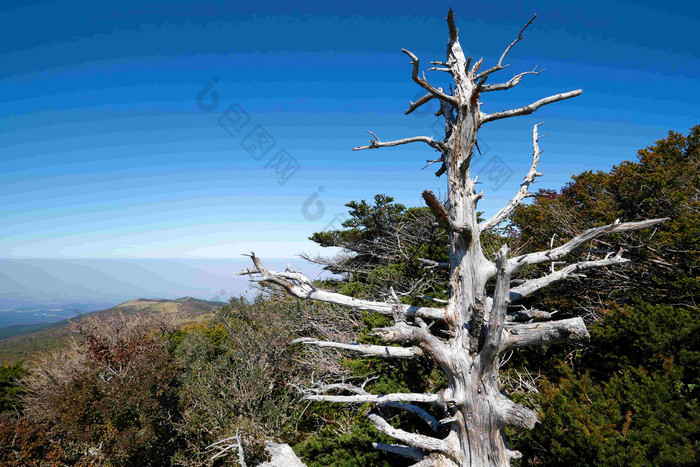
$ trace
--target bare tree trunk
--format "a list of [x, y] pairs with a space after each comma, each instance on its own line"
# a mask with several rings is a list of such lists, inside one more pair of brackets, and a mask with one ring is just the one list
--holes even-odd
[[[403, 445], [375, 445], [380, 449], [418, 460], [417, 466], [505, 466], [521, 454], [508, 448], [504, 433], [506, 425], [532, 429], [538, 419], [535, 412], [511, 401], [500, 392], [498, 379], [499, 355], [507, 349], [588, 339], [584, 322], [578, 318], [534, 324], [521, 324], [507, 320], [510, 304], [552, 283], [562, 280], [588, 268], [609, 266], [626, 262], [620, 254], [569, 265], [544, 277], [525, 281], [511, 289], [511, 276], [528, 265], [552, 262], [563, 258], [596, 237], [605, 233], [649, 227], [665, 220], [657, 219], [632, 223], [617, 223], [586, 231], [558, 248], [511, 258], [505, 244], [491, 261], [484, 256], [480, 239], [481, 233], [502, 223], [528, 195], [528, 187], [539, 174], [536, 170], [539, 159], [538, 124], [533, 129], [533, 158], [531, 167], [513, 199], [491, 218], [481, 223], [477, 221], [477, 204], [483, 193], [476, 192], [476, 177], [471, 177], [470, 166], [479, 128], [486, 122], [532, 113], [544, 105], [577, 96], [581, 90], [550, 96], [518, 109], [486, 114], [479, 110], [480, 93], [513, 88], [527, 74], [540, 74], [535, 71], [520, 73], [505, 83], [486, 85], [486, 80], [491, 74], [504, 68], [503, 59], [534, 19], [530, 20], [506, 49], [494, 67], [479, 73], [481, 59], [472, 66], [462, 51], [451, 9], [448, 16], [449, 39], [446, 62], [431, 62], [434, 70], [448, 72], [454, 79], [453, 93], [449, 94], [431, 85], [419, 72], [419, 59], [409, 51], [403, 50], [413, 61], [412, 79], [428, 93], [409, 107], [407, 114], [433, 99], [440, 100], [440, 114], [445, 118], [446, 134], [443, 142], [422, 136], [382, 143], [374, 134], [369, 145], [354, 149], [370, 149], [422, 142], [441, 152], [439, 175], [446, 173], [448, 198], [446, 207], [428, 190], [422, 195], [438, 221], [449, 233], [450, 298], [444, 308], [412, 307], [404, 305], [394, 296], [393, 304], [360, 300], [320, 290], [300, 273], [268, 271], [253, 253], [254, 268], [240, 272], [280, 286], [296, 297], [330, 302], [393, 316], [395, 323], [391, 327], [375, 329], [374, 333], [388, 343], [412, 345], [408, 348], [345, 344], [306, 339], [299, 341], [305, 344], [346, 349], [363, 355], [393, 358], [431, 357], [447, 376], [448, 386], [441, 394], [397, 394], [373, 395], [349, 384], [322, 385], [309, 391], [308, 399], [336, 402], [357, 403], [370, 402], [422, 413], [422, 418], [433, 428], [432, 415], [414, 404], [435, 405], [446, 414], [437, 423], [447, 435], [442, 438], [407, 432], [392, 426], [377, 414], [369, 415], [378, 430], [400, 441]], [[447, 326], [449, 338], [435, 336], [424, 320], [440, 320]], [[550, 318], [551, 314], [535, 310], [520, 312]], [[487, 282], [494, 279], [494, 293], [487, 293]], [[341, 391], [351, 395], [331, 395], [325, 393]]]

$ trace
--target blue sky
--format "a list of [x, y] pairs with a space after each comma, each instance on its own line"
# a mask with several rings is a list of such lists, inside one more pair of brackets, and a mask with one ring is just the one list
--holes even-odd
[[[126, 1], [103, 4], [76, 1], [44, 2], [3, 1], [0, 12], [0, 257], [67, 258], [119, 257], [236, 258], [252, 249], [264, 257], [288, 257], [317, 248], [306, 237], [339, 219], [346, 202], [385, 193], [408, 205], [418, 205], [424, 188], [444, 192], [444, 180], [421, 168], [433, 154], [421, 145], [357, 152], [350, 148], [367, 143], [369, 129], [385, 140], [432, 133], [435, 118], [425, 113], [404, 117], [408, 101], [422, 94], [410, 78], [410, 61], [399, 51], [403, 46], [420, 56], [423, 64], [445, 57], [447, 2], [288, 2]], [[700, 114], [700, 52], [690, 36], [700, 29], [700, 7], [686, 2], [482, 2], [454, 3], [463, 49], [491, 66], [534, 12], [539, 16], [509, 55], [510, 68], [492, 76], [495, 83], [536, 66], [547, 70], [539, 76], [527, 76], [515, 90], [485, 94], [482, 109], [487, 112], [522, 106], [547, 95], [582, 88], [583, 96], [542, 108], [531, 116], [485, 124], [479, 138], [487, 149], [482, 163], [497, 159], [508, 167], [509, 179], [484, 182], [486, 196], [480, 205], [487, 213], [496, 211], [516, 190], [530, 163], [532, 124], [545, 120], [540, 188], [560, 188], [573, 174], [586, 170], [606, 170], [674, 130], [685, 134]], [[275, 141], [268, 153], [249, 153], [244, 147], [263, 131]], [[444, 87], [446, 76], [427, 75]]]

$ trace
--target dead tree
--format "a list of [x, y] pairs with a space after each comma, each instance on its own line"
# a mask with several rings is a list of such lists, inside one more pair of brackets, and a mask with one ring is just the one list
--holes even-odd
[[[649, 227], [661, 223], [664, 219], [612, 224], [587, 230], [562, 245], [549, 250], [510, 257], [506, 244], [491, 259], [484, 257], [479, 235], [507, 220], [517, 205], [529, 196], [528, 187], [540, 174], [537, 170], [540, 153], [538, 142], [538, 125], [534, 125], [532, 137], [533, 153], [532, 164], [513, 199], [492, 217], [482, 222], [477, 222], [477, 204], [484, 193], [476, 191], [476, 178], [470, 175], [470, 165], [480, 126], [497, 120], [531, 114], [543, 106], [580, 95], [582, 91], [576, 90], [544, 98], [520, 108], [487, 114], [481, 111], [479, 99], [483, 93], [509, 89], [519, 84], [525, 75], [540, 73], [534, 70], [520, 73], [504, 83], [486, 84], [491, 75], [507, 67], [504, 63], [507, 54], [523, 37], [523, 33], [535, 18], [531, 19], [502, 54], [496, 65], [481, 71], [482, 59], [474, 63], [464, 55], [460, 42], [451, 9], [447, 18], [449, 37], [445, 62], [433, 62], [430, 70], [445, 71], [453, 77], [454, 84], [450, 93], [432, 85], [420, 71], [419, 58], [404, 49], [412, 64], [412, 80], [427, 92], [415, 102], [411, 102], [407, 115], [435, 98], [440, 104], [439, 114], [446, 120], [445, 138], [440, 142], [424, 135], [393, 141], [380, 141], [374, 134], [370, 144], [354, 150], [381, 148], [413, 143], [423, 143], [440, 152], [438, 176], [447, 175], [447, 205], [440, 203], [431, 191], [423, 191], [423, 198], [439, 222], [449, 233], [449, 276], [450, 298], [444, 306], [434, 308], [403, 305], [396, 297], [386, 303], [358, 299], [322, 290], [299, 272], [267, 270], [256, 255], [251, 255], [254, 267], [240, 272], [281, 287], [295, 297], [339, 304], [356, 309], [393, 316], [394, 325], [373, 330], [389, 346], [352, 345], [308, 339], [301, 340], [304, 344], [351, 350], [361, 355], [390, 358], [430, 357], [447, 376], [448, 387], [437, 394], [402, 393], [375, 395], [350, 384], [325, 385], [307, 396], [309, 400], [345, 403], [370, 403], [404, 409], [418, 415], [441, 436], [430, 436], [397, 429], [377, 414], [368, 415], [378, 430], [397, 440], [399, 444], [377, 444], [376, 448], [417, 460], [416, 466], [506, 466], [521, 453], [508, 448], [504, 433], [505, 426], [532, 429], [537, 421], [536, 412], [511, 401], [499, 390], [499, 356], [506, 350], [583, 340], [589, 337], [582, 318], [530, 323], [521, 322], [533, 317], [551, 319], [551, 314], [537, 310], [522, 310], [509, 314], [509, 306], [551, 284], [579, 274], [582, 270], [618, 265], [628, 261], [619, 253], [555, 268], [569, 255], [600, 235]], [[539, 278], [511, 283], [511, 277], [528, 266], [552, 263], [551, 273]], [[440, 421], [421, 406], [432, 405], [445, 415]], [[442, 322], [440, 335], [431, 331], [431, 321]]]

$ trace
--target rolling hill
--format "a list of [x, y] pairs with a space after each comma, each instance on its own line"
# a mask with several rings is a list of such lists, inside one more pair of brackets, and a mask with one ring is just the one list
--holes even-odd
[[27, 325], [20, 325], [3, 328], [0, 337], [0, 364], [11, 363], [20, 360], [24, 360], [28, 366], [32, 366], [32, 359], [41, 353], [59, 348], [66, 343], [70, 336], [70, 321], [78, 319], [91, 315], [107, 315], [114, 312], [133, 313], [179, 313], [183, 320], [184, 325], [205, 322], [213, 317], [214, 312], [227, 303], [203, 300], [190, 297], [184, 297], [175, 300], [161, 299], [147, 299], [141, 298], [128, 301], [114, 307], [79, 315], [74, 318], [53, 323], [46, 323]]

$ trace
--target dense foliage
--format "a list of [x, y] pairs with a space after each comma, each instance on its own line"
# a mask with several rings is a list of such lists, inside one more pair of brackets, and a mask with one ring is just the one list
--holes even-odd
[[653, 217], [669, 217], [659, 230], [610, 236], [591, 244], [590, 249], [614, 250], [622, 247], [634, 262], [623, 270], [595, 272], [548, 289], [530, 300], [534, 305], [559, 309], [563, 313], [583, 315], [591, 321], [591, 340], [586, 349], [572, 354], [569, 349], [552, 349], [542, 352], [523, 353], [513, 361], [547, 376], [540, 380], [540, 391], [535, 399], [541, 410], [541, 423], [530, 433], [521, 433], [516, 445], [524, 453], [523, 465], [565, 465], [580, 466], [649, 465], [669, 466], [696, 465], [699, 457], [700, 331], [700, 315], [696, 301], [700, 291], [698, 278], [700, 249], [700, 126], [695, 126], [687, 137], [670, 131], [668, 137], [639, 152], [638, 162], [625, 161], [608, 172], [583, 172], [559, 192], [542, 192], [533, 204], [519, 208], [512, 219], [520, 235], [519, 241], [534, 249], [542, 248], [554, 234], [560, 242], [588, 228], [621, 219], [628, 222]]
[[179, 464], [202, 465], [217, 452], [206, 451], [206, 446], [239, 432], [244, 441], [247, 457], [254, 466], [264, 458], [264, 443], [265, 439], [289, 440], [302, 407], [299, 394], [292, 385], [307, 383], [307, 369], [295, 359], [288, 345], [301, 326], [302, 318], [311, 305], [287, 300], [263, 300], [259, 298], [251, 303], [243, 299], [232, 299], [230, 305], [222, 309], [211, 323], [206, 326], [180, 333], [173, 352], [183, 367], [179, 380], [181, 385], [179, 392], [182, 420], [177, 429], [189, 447], [177, 456]]
[[324, 265], [327, 270], [344, 276], [341, 293], [356, 297], [386, 297], [390, 287], [411, 296], [414, 301], [425, 295], [440, 297], [445, 296], [444, 283], [447, 278], [444, 269], [427, 266], [426, 260], [435, 262], [448, 261], [446, 232], [433, 221], [433, 217], [427, 208], [407, 208], [388, 195], [379, 194], [374, 197], [373, 205], [364, 200], [348, 202], [348, 217], [342, 224], [342, 229], [314, 233], [310, 238], [321, 246], [342, 248], [341, 253], [334, 258], [310, 257], [305, 259]]
[[43, 465], [47, 463], [85, 465], [99, 464], [116, 465], [134, 464], [148, 458], [145, 465], [164, 465], [176, 449], [172, 420], [177, 417], [176, 380], [179, 368], [166, 350], [167, 335], [173, 330], [172, 325], [153, 316], [130, 317], [116, 314], [104, 319], [93, 317], [79, 321], [75, 330], [80, 339], [68, 348], [47, 356], [23, 379], [21, 399], [23, 409], [22, 418], [4, 418], [0, 432], [0, 461], [5, 465]]
[[19, 361], [11, 365], [0, 365], [0, 415], [8, 412], [12, 412], [18, 409], [19, 405], [19, 401], [17, 396], [21, 393], [21, 389], [18, 384], [17, 380], [25, 376], [27, 372], [24, 368], [22, 362]]

